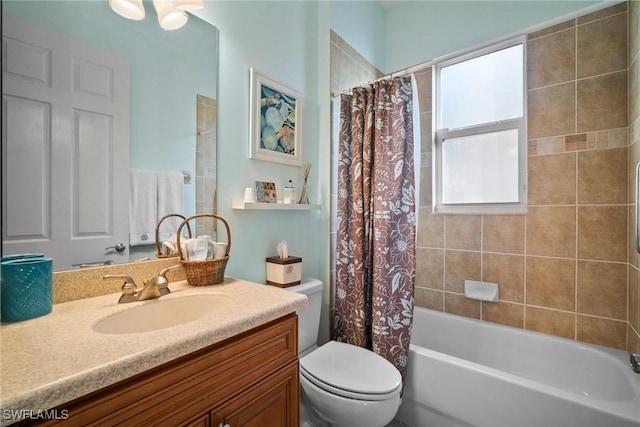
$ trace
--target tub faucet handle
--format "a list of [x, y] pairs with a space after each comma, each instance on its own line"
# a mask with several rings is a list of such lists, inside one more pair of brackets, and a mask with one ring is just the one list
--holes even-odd
[[640, 353], [631, 353], [630, 356], [630, 364], [633, 371], [640, 374]]

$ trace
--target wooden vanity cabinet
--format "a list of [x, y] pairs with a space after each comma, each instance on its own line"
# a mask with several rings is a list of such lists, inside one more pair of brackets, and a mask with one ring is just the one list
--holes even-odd
[[68, 420], [48, 421], [44, 425], [56, 424], [89, 426], [94, 425], [158, 426], [239, 427], [293, 427], [299, 425], [299, 372], [297, 348], [297, 317], [294, 313], [253, 329], [237, 336], [190, 354], [58, 407], [70, 411]]

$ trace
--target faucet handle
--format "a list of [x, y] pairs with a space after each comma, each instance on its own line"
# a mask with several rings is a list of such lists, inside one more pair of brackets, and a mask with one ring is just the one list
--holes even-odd
[[162, 270], [161, 271], [159, 274], [160, 277], [162, 277], [168, 281], [167, 277], [166, 279], [166, 274], [170, 271], [178, 268], [182, 266], [180, 264], [176, 264], [176, 265], [169, 267], [166, 268]]
[[145, 286], [148, 284], [152, 284], [157, 285], [160, 292], [161, 296], [170, 293], [169, 285], [169, 281], [166, 276], [167, 272], [175, 269], [180, 267], [182, 265], [178, 264], [173, 266], [163, 269], [159, 274], [148, 281], [145, 281]]
[[127, 295], [134, 294], [137, 290], [137, 286], [134, 281], [130, 276], [126, 275], [104, 275], [102, 280], [115, 279], [122, 279], [125, 281], [122, 285], [121, 290], [123, 291], [123, 295]]

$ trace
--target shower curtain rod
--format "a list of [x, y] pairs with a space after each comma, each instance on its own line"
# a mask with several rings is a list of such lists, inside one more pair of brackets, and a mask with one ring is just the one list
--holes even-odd
[[[367, 82], [369, 84], [379, 81], [393, 78], [410, 74], [430, 67], [438, 61], [436, 60], [431, 60], [426, 62], [393, 72], [393, 73], [385, 75], [377, 79]], [[331, 94], [332, 97], [338, 96], [342, 94], [348, 94], [352, 88], [348, 88], [341, 91], [333, 92]]]

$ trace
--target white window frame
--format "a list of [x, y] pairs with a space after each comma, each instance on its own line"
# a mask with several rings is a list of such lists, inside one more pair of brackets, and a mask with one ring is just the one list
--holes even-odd
[[[522, 36], [489, 46], [434, 64], [433, 73], [433, 123], [433, 211], [440, 213], [488, 213], [499, 214], [526, 213], [527, 207], [527, 115], [526, 36]], [[441, 122], [440, 73], [442, 68], [511, 47], [519, 44], [523, 45], [523, 116], [518, 118], [453, 129], [443, 129], [439, 128]], [[443, 183], [442, 172], [443, 141], [453, 138], [480, 134], [511, 129], [518, 129], [518, 201], [507, 203], [442, 203]]]

